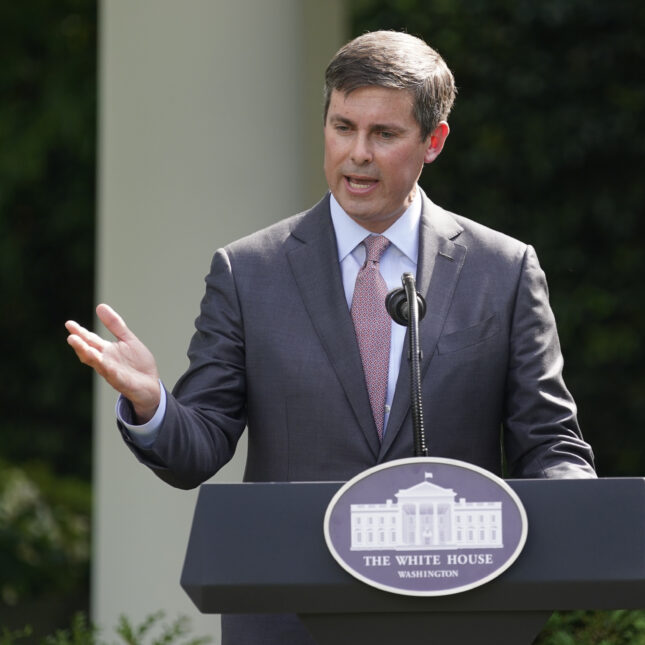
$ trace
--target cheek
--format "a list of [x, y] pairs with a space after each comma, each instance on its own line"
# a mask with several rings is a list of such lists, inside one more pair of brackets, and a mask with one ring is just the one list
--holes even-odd
[[330, 187], [337, 181], [336, 177], [337, 171], [336, 173], [337, 164], [334, 157], [333, 151], [326, 147], [324, 154], [323, 168], [325, 177], [327, 181], [327, 183]]
[[420, 174], [424, 164], [423, 158], [413, 152], [408, 151], [399, 152], [389, 157], [387, 163], [387, 168], [390, 178], [395, 182], [407, 183], [411, 180], [416, 180]]
[[333, 173], [337, 173], [339, 168], [342, 164], [344, 159], [342, 147], [336, 143], [330, 142], [325, 144], [324, 157], [324, 170], [326, 175], [328, 176]]
[[330, 170], [333, 165], [333, 155], [331, 150], [326, 145], [324, 152], [323, 165], [326, 174]]
[[335, 156], [336, 156], [335, 149], [333, 142], [329, 141], [326, 136], [324, 146], [324, 164], [325, 168], [329, 167], [329, 166], [333, 165]]

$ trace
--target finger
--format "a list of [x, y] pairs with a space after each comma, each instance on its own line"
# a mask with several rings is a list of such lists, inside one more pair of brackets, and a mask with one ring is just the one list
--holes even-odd
[[105, 326], [118, 340], [126, 342], [136, 338], [126, 325], [122, 317], [113, 309], [108, 305], [103, 303], [98, 305], [96, 310], [98, 318]]
[[98, 372], [100, 370], [102, 363], [102, 356], [100, 351], [87, 343], [79, 336], [74, 334], [67, 337], [68, 344], [72, 347], [80, 361], [96, 370]]
[[73, 348], [80, 362], [90, 367], [110, 385], [123, 394], [132, 401], [132, 394], [128, 388], [128, 384], [131, 380], [123, 369], [124, 365], [119, 360], [115, 361], [113, 357], [88, 344], [79, 336], [74, 334], [69, 336], [67, 339], [68, 344]]
[[87, 344], [96, 348], [99, 350], [104, 350], [109, 344], [109, 342], [104, 340], [98, 335], [86, 329], [74, 321], [66, 321], [65, 326], [69, 333], [78, 337], [83, 340]]

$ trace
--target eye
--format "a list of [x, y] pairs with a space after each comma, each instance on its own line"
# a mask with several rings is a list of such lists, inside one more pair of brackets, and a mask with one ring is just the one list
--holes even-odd
[[380, 130], [379, 133], [380, 138], [386, 140], [392, 139], [396, 136], [394, 132], [386, 130]]

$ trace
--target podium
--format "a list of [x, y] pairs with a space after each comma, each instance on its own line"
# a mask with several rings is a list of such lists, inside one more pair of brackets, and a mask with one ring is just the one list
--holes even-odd
[[410, 597], [379, 590], [358, 581], [340, 567], [327, 550], [323, 534], [323, 519], [327, 505], [342, 483], [208, 484], [200, 488], [180, 584], [202, 613], [297, 613], [320, 644], [345, 645], [407, 643], [502, 645], [530, 644], [553, 610], [588, 609], [645, 609], [645, 478], [611, 478], [594, 480], [508, 480], [526, 508], [529, 526], [526, 546], [515, 563], [499, 577], [482, 586], [458, 594], [435, 597]]

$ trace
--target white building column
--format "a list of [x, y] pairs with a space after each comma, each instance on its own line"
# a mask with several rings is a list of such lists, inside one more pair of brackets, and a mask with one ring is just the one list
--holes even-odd
[[[203, 281], [215, 248], [309, 206], [323, 193], [321, 117], [324, 66], [346, 37], [342, 0], [143, 0], [102, 0], [100, 16], [100, 68], [97, 257], [97, 298], [115, 307], [156, 356], [164, 382], [171, 387], [187, 365], [185, 352], [203, 291]], [[114, 424], [115, 393], [97, 380], [95, 390], [94, 457], [94, 514], [92, 592], [93, 617], [107, 639], [122, 612], [137, 622], [154, 611], [165, 610], [170, 620], [181, 613], [190, 617], [196, 634], [217, 634], [215, 617], [201, 617], [178, 584], [196, 495], [168, 487], [138, 463], [123, 444]], [[219, 476], [222, 481], [240, 480], [245, 449], [241, 445], [235, 460]]]

